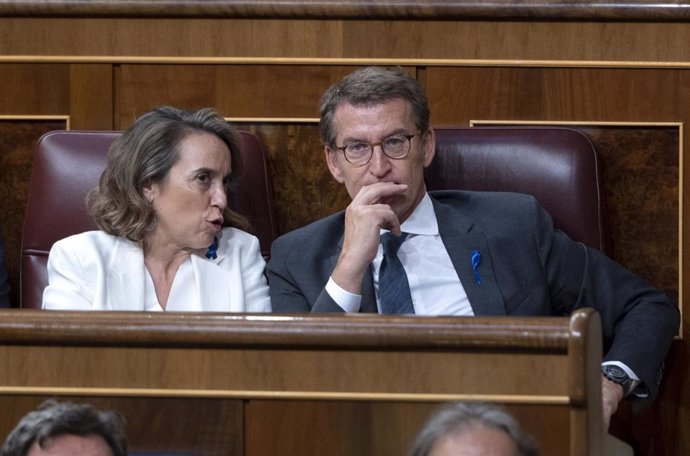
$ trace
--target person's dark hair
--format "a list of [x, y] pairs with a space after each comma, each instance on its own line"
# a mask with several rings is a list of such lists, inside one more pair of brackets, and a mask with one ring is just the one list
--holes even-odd
[[104, 439], [112, 451], [113, 456], [127, 456], [127, 439], [125, 433], [125, 420], [118, 414], [111, 411], [102, 411], [88, 404], [81, 404], [49, 400], [40, 405], [38, 409], [25, 415], [7, 437], [0, 451], [0, 456], [25, 456], [32, 445], [36, 442], [44, 449], [51, 438], [69, 434], [81, 436], [98, 435]]
[[536, 456], [538, 452], [534, 440], [523, 432], [518, 422], [500, 406], [481, 402], [457, 402], [444, 405], [431, 416], [417, 436], [407, 456], [427, 456], [436, 442], [444, 437], [464, 432], [473, 426], [480, 425], [505, 432], [515, 444], [518, 451], [515, 456]]
[[340, 104], [345, 102], [355, 106], [368, 106], [380, 104], [395, 99], [401, 99], [407, 101], [411, 104], [417, 128], [422, 132], [426, 131], [429, 127], [430, 117], [427, 96], [423, 87], [416, 80], [400, 67], [389, 68], [375, 67], [366, 67], [348, 75], [339, 82], [331, 86], [322, 96], [320, 104], [320, 123], [321, 139], [326, 146], [334, 148], [337, 135], [336, 127], [334, 123], [335, 111]]
[[[191, 111], [165, 106], [152, 110], [142, 115], [119, 137], [114, 141], [109, 150], [106, 168], [102, 174], [98, 186], [87, 196], [87, 204], [97, 226], [108, 234], [124, 237], [135, 242], [141, 241], [155, 219], [154, 211], [143, 195], [143, 188], [153, 183], [162, 183], [167, 179], [170, 170], [179, 158], [179, 146], [186, 137], [195, 133], [210, 133], [222, 140], [229, 147], [232, 171], [229, 179], [236, 179], [242, 172], [242, 161], [241, 154], [242, 140], [239, 132], [211, 108]], [[228, 225], [247, 230], [249, 226], [248, 220], [228, 207], [223, 215]]]

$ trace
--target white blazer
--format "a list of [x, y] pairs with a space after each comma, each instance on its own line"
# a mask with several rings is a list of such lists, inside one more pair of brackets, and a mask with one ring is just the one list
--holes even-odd
[[[145, 294], [146, 270], [141, 246], [124, 238], [110, 235], [100, 231], [89, 231], [63, 239], [55, 243], [51, 249], [47, 265], [49, 284], [44, 290], [42, 307], [46, 309], [63, 310], [106, 310], [145, 311]], [[210, 260], [205, 257], [205, 251], [192, 254], [190, 259], [195, 283], [183, 284], [184, 287], [196, 286], [195, 299], [180, 310], [191, 311], [237, 312], [267, 312], [271, 310], [268, 288], [264, 274], [265, 263], [261, 255], [257, 238], [243, 231], [233, 228], [226, 228], [221, 231], [216, 259]]]

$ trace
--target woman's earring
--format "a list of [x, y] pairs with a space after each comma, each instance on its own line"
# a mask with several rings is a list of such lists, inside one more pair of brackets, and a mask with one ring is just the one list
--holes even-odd
[[148, 226], [147, 229], [147, 231], [152, 231], [155, 229], [157, 222], [157, 217], [153, 213], [151, 221]]

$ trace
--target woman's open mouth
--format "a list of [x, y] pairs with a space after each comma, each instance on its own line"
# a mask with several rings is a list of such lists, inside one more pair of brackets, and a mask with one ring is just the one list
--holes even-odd
[[209, 225], [210, 223], [214, 229], [214, 231], [220, 231], [222, 228], [223, 223], [223, 219], [222, 218], [220, 219], [216, 219], [208, 221]]

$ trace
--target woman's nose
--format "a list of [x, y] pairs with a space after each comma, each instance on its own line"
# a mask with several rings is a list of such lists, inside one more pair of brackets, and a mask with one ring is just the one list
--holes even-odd
[[227, 207], [227, 196], [225, 186], [221, 184], [222, 185], [215, 185], [213, 189], [212, 197], [211, 202], [213, 206], [216, 206], [223, 210]]

